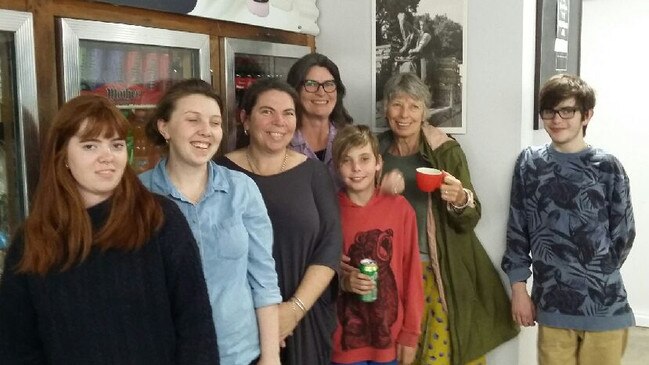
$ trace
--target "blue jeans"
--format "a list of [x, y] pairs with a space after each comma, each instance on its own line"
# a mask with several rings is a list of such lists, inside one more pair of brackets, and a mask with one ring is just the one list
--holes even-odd
[[396, 358], [395, 360], [387, 362], [386, 362], [364, 361], [351, 363], [344, 364], [332, 362], [331, 365], [398, 365]]

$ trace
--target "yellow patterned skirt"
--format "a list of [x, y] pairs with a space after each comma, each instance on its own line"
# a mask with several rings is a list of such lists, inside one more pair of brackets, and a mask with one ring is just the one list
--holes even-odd
[[[419, 340], [416, 358], [413, 365], [451, 365], [451, 349], [447, 314], [443, 309], [438, 289], [435, 280], [433, 271], [428, 262], [422, 262], [422, 268], [424, 284], [425, 305], [422, 320], [422, 334]], [[466, 364], [467, 365], [486, 365], [486, 358], [483, 356]]]

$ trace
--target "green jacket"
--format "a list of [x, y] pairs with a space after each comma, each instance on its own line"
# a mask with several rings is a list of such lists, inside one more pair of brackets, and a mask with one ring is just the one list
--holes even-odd
[[[497, 271], [476, 235], [474, 229], [481, 215], [481, 206], [471, 182], [466, 158], [458, 142], [454, 140], [447, 141], [433, 151], [426, 141], [422, 132], [420, 139], [419, 153], [432, 167], [449, 172], [462, 182], [463, 187], [474, 192], [475, 208], [466, 207], [461, 213], [447, 210], [446, 203], [442, 201], [439, 190], [433, 193], [432, 200], [435, 222], [439, 264], [447, 302], [453, 365], [461, 365], [481, 356], [517, 335], [520, 330], [512, 318], [509, 298]], [[387, 131], [379, 136], [380, 149], [383, 155], [393, 142], [392, 131]]]

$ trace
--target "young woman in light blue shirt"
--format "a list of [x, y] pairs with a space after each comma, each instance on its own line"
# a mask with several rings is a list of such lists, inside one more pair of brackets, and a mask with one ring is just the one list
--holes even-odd
[[168, 146], [168, 155], [151, 170], [139, 175], [142, 182], [152, 191], [163, 195], [174, 201], [185, 215], [196, 239], [201, 256], [216, 328], [221, 365], [280, 364], [279, 350], [278, 304], [281, 300], [272, 252], [272, 228], [263, 199], [256, 184], [246, 175], [217, 165], [211, 160], [218, 148], [222, 138], [221, 100], [207, 82], [192, 78], [173, 85], [161, 99], [146, 128], [148, 137], [157, 145]]

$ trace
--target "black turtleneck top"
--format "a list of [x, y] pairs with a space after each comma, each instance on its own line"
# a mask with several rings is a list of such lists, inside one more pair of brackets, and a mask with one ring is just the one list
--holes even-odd
[[[164, 212], [165, 222], [159, 231], [140, 249], [128, 252], [113, 250], [101, 251], [95, 247], [83, 263], [63, 272], [53, 270], [45, 275], [19, 274], [12, 269], [20, 260], [24, 244], [20, 234], [8, 250], [4, 275], [0, 282], [0, 364], [219, 364], [215, 332], [198, 250], [191, 231], [183, 215], [174, 203], [158, 196]], [[108, 216], [111, 201], [105, 201], [87, 210], [95, 230], [101, 226]]]

